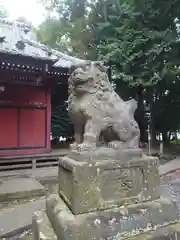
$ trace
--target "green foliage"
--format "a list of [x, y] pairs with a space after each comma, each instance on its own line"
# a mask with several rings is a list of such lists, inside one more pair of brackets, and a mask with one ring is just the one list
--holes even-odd
[[179, 145], [180, 144], [180, 140], [173, 140], [169, 142], [172, 144]]
[[[170, 29], [173, 23], [172, 19], [167, 22], [165, 27], [164, 21], [161, 24], [162, 18], [158, 19], [155, 12], [162, 9], [157, 9], [152, 6], [152, 1], [147, 1], [144, 5], [143, 9], [137, 6], [133, 6], [126, 3], [121, 5], [121, 11], [114, 5], [109, 6], [106, 10], [107, 14], [107, 21], [98, 24], [98, 30], [100, 31], [101, 39], [99, 46], [99, 52], [103, 59], [115, 67], [117, 76], [124, 81], [128, 82], [130, 86], [136, 87], [139, 86], [148, 87], [156, 84], [160, 81], [167, 75], [174, 73], [171, 58], [172, 52], [175, 52], [174, 48], [179, 48], [176, 38], [177, 36], [174, 28]], [[156, 19], [159, 29], [156, 29], [153, 23]], [[161, 12], [159, 12], [160, 16]]]
[[[179, 20], [180, 12], [180, 0], [171, 1], [167, 0], [96, 0], [45, 0], [44, 4], [47, 8], [48, 12], [48, 16], [45, 22], [41, 25], [37, 31], [38, 38], [41, 42], [59, 50], [84, 59], [97, 60], [101, 59], [111, 66], [113, 74], [113, 78], [117, 87], [117, 92], [127, 100], [130, 96], [135, 97], [138, 101], [139, 105], [137, 113], [137, 119], [140, 125], [141, 130], [141, 134], [145, 133], [147, 126], [147, 112], [151, 112], [151, 117], [150, 121], [153, 134], [161, 133], [165, 136], [169, 132], [176, 132], [180, 127], [180, 68], [180, 40], [179, 42], [180, 26]], [[55, 12], [57, 17], [53, 18], [51, 14]], [[60, 110], [58, 114], [63, 114]]]
[[179, 63], [180, 65], [179, 52], [180, 46], [178, 38], [179, 33], [177, 26], [179, 18], [180, 1], [169, 1], [165, 0], [157, 1], [153, 0], [129, 1], [117, 1], [109, 3], [98, 1], [97, 6], [101, 5], [100, 9], [104, 9], [105, 14], [97, 17], [96, 32], [98, 36], [95, 41], [98, 47], [99, 54], [101, 58], [114, 68], [114, 73], [117, 79], [126, 83], [137, 93], [139, 104], [139, 124], [145, 118], [145, 109], [148, 106], [151, 116], [151, 124], [154, 131], [157, 132], [167, 133], [169, 131], [174, 131], [179, 128], [180, 117], [179, 110], [179, 81]]
[[52, 17], [52, 15], [48, 13], [47, 19], [42, 23], [37, 31], [38, 40], [43, 43], [48, 45], [60, 51], [68, 53], [72, 55], [86, 59], [95, 59], [96, 55], [96, 51], [92, 45], [93, 33], [89, 24], [88, 11], [87, 6], [88, 8], [88, 1], [80, 0], [66, 0], [62, 1], [60, 0], [56, 0], [48, 1], [44, 0], [43, 3], [47, 8], [49, 13], [50, 12], [56, 13], [56, 17]]
[[52, 111], [51, 128], [52, 136], [55, 137], [61, 137], [59, 136], [65, 137], [72, 136], [73, 134], [73, 126], [71, 121], [70, 120], [69, 115], [68, 117], [67, 104], [65, 103], [58, 106], [52, 106]]
[[[42, 23], [36, 31], [37, 36], [39, 41], [44, 44], [48, 45], [57, 50], [72, 55], [82, 58], [87, 59], [96, 59], [95, 55], [96, 51], [91, 44], [93, 38], [91, 29], [89, 24], [89, 20], [87, 17], [87, 6], [88, 2], [81, 0], [63, 0], [65, 1], [57, 0], [44, 0], [43, 2], [47, 9], [48, 13], [47, 19]], [[73, 128], [69, 118], [67, 112], [65, 105], [58, 106], [52, 106], [52, 136], [71, 136], [73, 132]], [[51, 12], [56, 13], [56, 17], [52, 16]]]
[[62, 37], [65, 35], [64, 31], [60, 31], [61, 28], [62, 30], [62, 23], [57, 19], [51, 18], [53, 19], [46, 19], [39, 27], [36, 31], [37, 37], [40, 42], [46, 45], [48, 45], [55, 49], [56, 49], [65, 53], [68, 53], [69, 44], [67, 40]]

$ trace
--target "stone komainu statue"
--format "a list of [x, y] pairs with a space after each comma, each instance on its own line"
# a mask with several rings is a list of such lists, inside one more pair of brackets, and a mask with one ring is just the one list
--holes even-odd
[[84, 64], [76, 66], [69, 79], [69, 93], [68, 106], [69, 114], [74, 124], [75, 136], [75, 142], [71, 147], [81, 150], [87, 150], [103, 144], [112, 148], [138, 148], [139, 144], [139, 139], [140, 133], [138, 125], [134, 118], [134, 113], [137, 107], [137, 104], [135, 100], [123, 101], [114, 90], [108, 78], [106, 67], [99, 62], [85, 62]]

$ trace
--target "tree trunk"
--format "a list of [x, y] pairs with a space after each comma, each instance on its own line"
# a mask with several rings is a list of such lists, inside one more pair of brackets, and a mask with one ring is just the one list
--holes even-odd
[[167, 143], [169, 139], [168, 140], [167, 132], [162, 132], [162, 136], [164, 144], [165, 143]]
[[143, 88], [141, 87], [139, 87], [137, 94], [138, 107], [135, 114], [135, 118], [139, 125], [140, 131], [140, 142], [147, 142], [147, 124], [145, 120], [144, 101], [143, 103], [144, 98], [143, 93]]
[[153, 145], [156, 144], [157, 140], [156, 138], [157, 134], [157, 131], [155, 129], [153, 124], [151, 124], [151, 136], [153, 144]]

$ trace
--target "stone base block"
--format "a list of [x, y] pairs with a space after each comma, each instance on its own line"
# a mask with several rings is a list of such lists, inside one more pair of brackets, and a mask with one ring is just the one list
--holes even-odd
[[11, 199], [15, 199], [30, 198], [37, 196], [45, 195], [46, 194], [46, 190], [45, 189], [39, 182], [34, 179], [27, 176], [23, 177], [24, 176], [18, 177], [20, 176], [16, 176], [14, 177], [7, 177], [1, 178], [0, 183], [0, 201], [7, 201]]
[[156, 189], [159, 184], [158, 159], [156, 158], [145, 156], [134, 158], [128, 161], [124, 162], [117, 160], [107, 160], [83, 162], [79, 162], [67, 157], [60, 158], [59, 163], [59, 194], [64, 200], [74, 214], [76, 214], [100, 210], [114, 207], [118, 207], [122, 205], [154, 200], [159, 197], [158, 193]]
[[140, 234], [137, 236], [131, 237], [127, 239], [130, 240], [180, 240], [180, 222], [176, 222], [178, 223], [171, 224], [168, 226], [160, 228], [155, 231], [148, 231], [150, 232]]
[[[169, 238], [174, 236], [179, 236], [178, 224], [177, 223], [179, 219], [178, 212], [175, 204], [165, 199], [157, 200], [150, 202], [136, 204], [125, 207], [114, 208], [103, 211], [99, 211], [83, 214], [73, 215], [70, 210], [61, 198], [57, 195], [51, 195], [47, 200], [47, 205], [46, 212], [49, 219], [59, 240], [93, 240], [91, 239], [98, 240], [103, 239], [112, 240], [127, 239], [131, 240], [150, 239], [154, 240], [167, 239], [180, 239], [180, 238]], [[165, 233], [168, 228], [168, 238], [163, 238]], [[38, 240], [44, 238], [35, 238]]]
[[[149, 231], [145, 233], [140, 233], [134, 236], [130, 237], [125, 237], [125, 239], [130, 240], [180, 240], [180, 222], [178, 223], [170, 224], [169, 226], [163, 227], [153, 231]], [[47, 218], [47, 216], [45, 212], [41, 212], [41, 217], [36, 220], [34, 219], [33, 229], [34, 231], [34, 240], [58, 240], [57, 236], [55, 234], [52, 227], [49, 228], [50, 221]], [[114, 240], [119, 240], [118, 236], [117, 236], [113, 238], [108, 238]], [[53, 235], [50, 235], [49, 232], [53, 232]], [[35, 228], [36, 225], [40, 226], [37, 228], [38, 227]], [[59, 239], [59, 240], [63, 240], [61, 239], [63, 238]], [[124, 239], [122, 238], [121, 238], [122, 240]], [[48, 228], [48, 232], [47, 230]]]
[[56, 235], [48, 218], [45, 211], [39, 211], [41, 212], [36, 212], [33, 217], [32, 226], [32, 227], [34, 234], [34, 240], [56, 240], [58, 239]]

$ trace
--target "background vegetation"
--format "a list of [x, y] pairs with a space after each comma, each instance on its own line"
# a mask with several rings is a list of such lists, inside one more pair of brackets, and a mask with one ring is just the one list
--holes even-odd
[[[61, 51], [80, 58], [94, 60], [103, 60], [111, 67], [113, 80], [115, 82], [117, 91], [125, 100], [134, 97], [138, 100], [138, 109], [136, 113], [136, 118], [139, 124], [141, 132], [141, 142], [147, 141], [147, 126], [150, 125], [152, 134], [154, 140], [161, 135], [164, 141], [177, 140], [180, 128], [180, 40], [179, 36], [180, 32], [179, 24], [180, 14], [180, 0], [110, 0], [41, 0], [47, 11], [47, 18], [36, 30], [37, 36], [39, 41]], [[59, 121], [59, 123], [68, 118], [66, 114], [62, 115], [62, 110], [58, 110], [53, 107], [53, 115], [52, 119], [56, 119], [56, 128], [59, 135], [63, 128], [57, 126]], [[0, 14], [7, 16], [6, 11], [0, 11]], [[63, 120], [58, 121], [58, 117]]]

